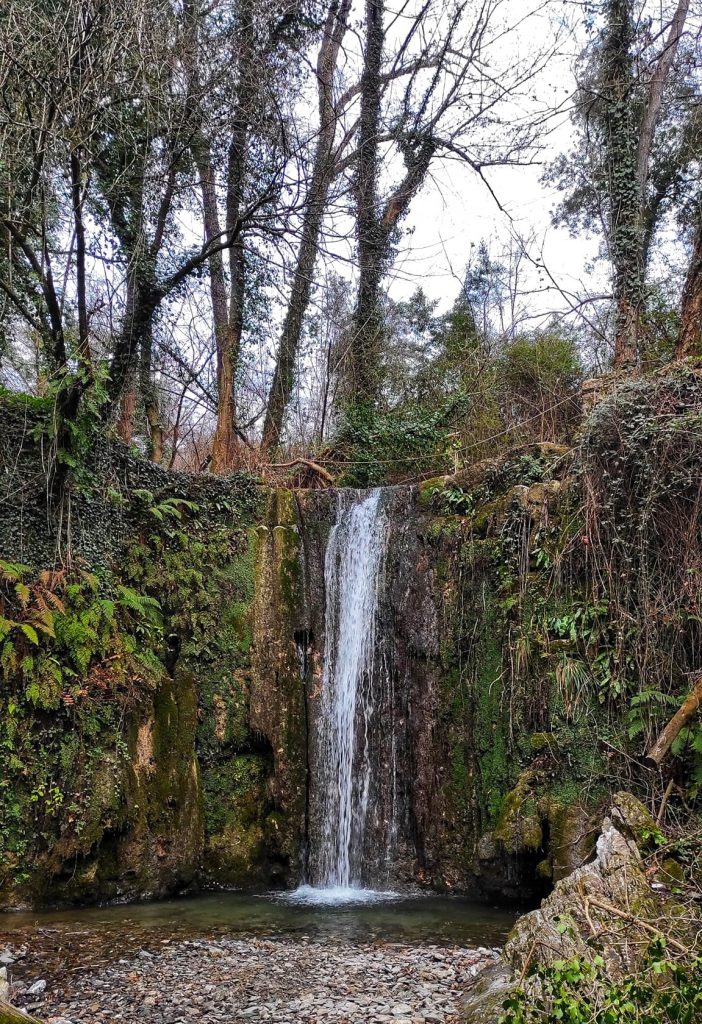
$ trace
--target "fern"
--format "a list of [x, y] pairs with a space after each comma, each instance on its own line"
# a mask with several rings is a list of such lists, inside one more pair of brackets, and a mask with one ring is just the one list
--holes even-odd
[[42, 703], [42, 691], [37, 680], [32, 678], [25, 689], [25, 695], [32, 704], [38, 705]]
[[147, 618], [153, 618], [154, 614], [161, 613], [161, 605], [156, 599], [148, 595], [142, 594], [131, 588], [123, 585], [116, 586], [116, 592], [119, 596], [119, 604]]
[[10, 583], [19, 583], [23, 581], [24, 577], [31, 573], [31, 567], [18, 563], [11, 563], [0, 559], [0, 578]]
[[20, 623], [20, 629], [25, 636], [29, 639], [32, 644], [38, 645], [39, 641], [38, 635], [36, 631], [32, 626], [27, 623]]
[[32, 625], [38, 630], [50, 637], [55, 638], [55, 632], [53, 614], [47, 609], [32, 617]]

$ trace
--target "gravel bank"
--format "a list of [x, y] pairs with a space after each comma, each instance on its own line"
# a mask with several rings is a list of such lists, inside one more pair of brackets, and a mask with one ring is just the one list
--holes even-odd
[[112, 1024], [123, 1021], [145, 1024], [221, 1024], [271, 1022], [278, 1024], [329, 1022], [336, 1024], [456, 1024], [464, 989], [477, 972], [496, 957], [496, 952], [485, 948], [468, 948], [379, 942], [356, 944], [314, 939], [268, 938], [224, 938], [211, 941], [186, 941], [169, 944], [153, 952], [145, 950], [99, 970], [82, 972], [48, 987], [40, 996], [17, 993], [14, 1002], [36, 1012], [43, 1020], [58, 1024]]

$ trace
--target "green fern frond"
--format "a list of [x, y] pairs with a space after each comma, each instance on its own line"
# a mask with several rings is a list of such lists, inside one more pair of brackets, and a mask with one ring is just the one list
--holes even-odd
[[10, 583], [17, 583], [22, 581], [25, 576], [31, 572], [30, 567], [20, 563], [11, 563], [0, 559], [0, 578]]
[[20, 631], [28, 638], [33, 645], [38, 645], [39, 641], [38, 635], [35, 629], [27, 623], [20, 623]]

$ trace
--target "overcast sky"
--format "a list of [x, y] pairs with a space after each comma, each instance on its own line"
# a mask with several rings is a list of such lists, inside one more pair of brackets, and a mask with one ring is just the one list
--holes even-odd
[[[498, 202], [472, 170], [456, 160], [435, 163], [430, 179], [413, 204], [406, 220], [402, 251], [389, 281], [391, 295], [397, 298], [408, 296], [420, 282], [425, 291], [443, 307], [451, 306], [472, 248], [485, 239], [496, 258], [515, 233], [530, 241], [527, 252], [536, 261], [544, 260], [549, 274], [524, 261], [522, 286], [528, 294], [523, 298], [535, 315], [566, 308], [569, 300], [557, 288], [575, 296], [608, 291], [606, 267], [595, 259], [601, 240], [583, 235], [573, 239], [566, 229], [553, 227], [550, 213], [560, 198], [555, 188], [541, 181], [544, 167], [560, 153], [572, 149], [573, 127], [569, 114], [575, 87], [574, 63], [587, 38], [583, 20], [583, 5], [577, 2], [543, 3], [533, 0], [501, 0], [499, 14], [505, 23], [519, 26], [509, 38], [509, 49], [517, 55], [548, 46], [557, 38], [556, 51], [534, 83], [531, 113], [556, 108], [548, 118], [538, 165], [494, 168], [485, 172]], [[522, 114], [528, 110], [522, 99]]]
[[[568, 307], [568, 300], [557, 288], [576, 295], [607, 290], [606, 268], [600, 263], [592, 271], [600, 240], [581, 236], [573, 239], [565, 229], [552, 227], [551, 212], [559, 197], [554, 188], [540, 182], [545, 165], [572, 146], [573, 127], [568, 115], [575, 87], [574, 62], [586, 39], [581, 3], [537, 0], [498, 0], [496, 17], [506, 25], [519, 25], [506, 39], [504, 49], [515, 59], [554, 45], [557, 51], [530, 87], [531, 96], [520, 100], [521, 115], [561, 108], [547, 118], [539, 165], [495, 168], [485, 171], [498, 203], [480, 178], [458, 159], [434, 161], [428, 181], [413, 202], [408, 215], [402, 223], [403, 235], [397, 260], [386, 281], [392, 298], [407, 298], [419, 284], [443, 311], [454, 302], [472, 246], [486, 240], [495, 259], [510, 243], [510, 234], [530, 238], [529, 254], [536, 262], [542, 257], [554, 280], [524, 259], [522, 286], [525, 300], [535, 317]], [[394, 8], [408, 9], [407, 0], [396, 0], [388, 6], [388, 21]], [[350, 64], [357, 58], [350, 52], [347, 57]]]

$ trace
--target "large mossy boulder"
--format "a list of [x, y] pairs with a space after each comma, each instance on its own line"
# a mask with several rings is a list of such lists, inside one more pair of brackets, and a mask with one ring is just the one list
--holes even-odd
[[489, 974], [481, 975], [471, 989], [465, 1004], [465, 1024], [497, 1024], [503, 1012], [503, 1003], [518, 986], [525, 989], [530, 1001], [545, 998], [537, 975], [529, 975], [529, 968], [536, 965], [546, 967], [575, 957], [582, 963], [592, 963], [597, 955], [603, 958], [608, 979], [616, 981], [636, 970], [653, 935], [676, 928], [675, 907], [665, 903], [651, 883], [641, 852], [657, 832], [656, 825], [644, 806], [629, 793], [617, 793], [613, 799], [610, 813], [602, 823], [594, 859], [560, 880], [539, 908], [521, 917], [513, 929], [504, 948], [501, 962]]

